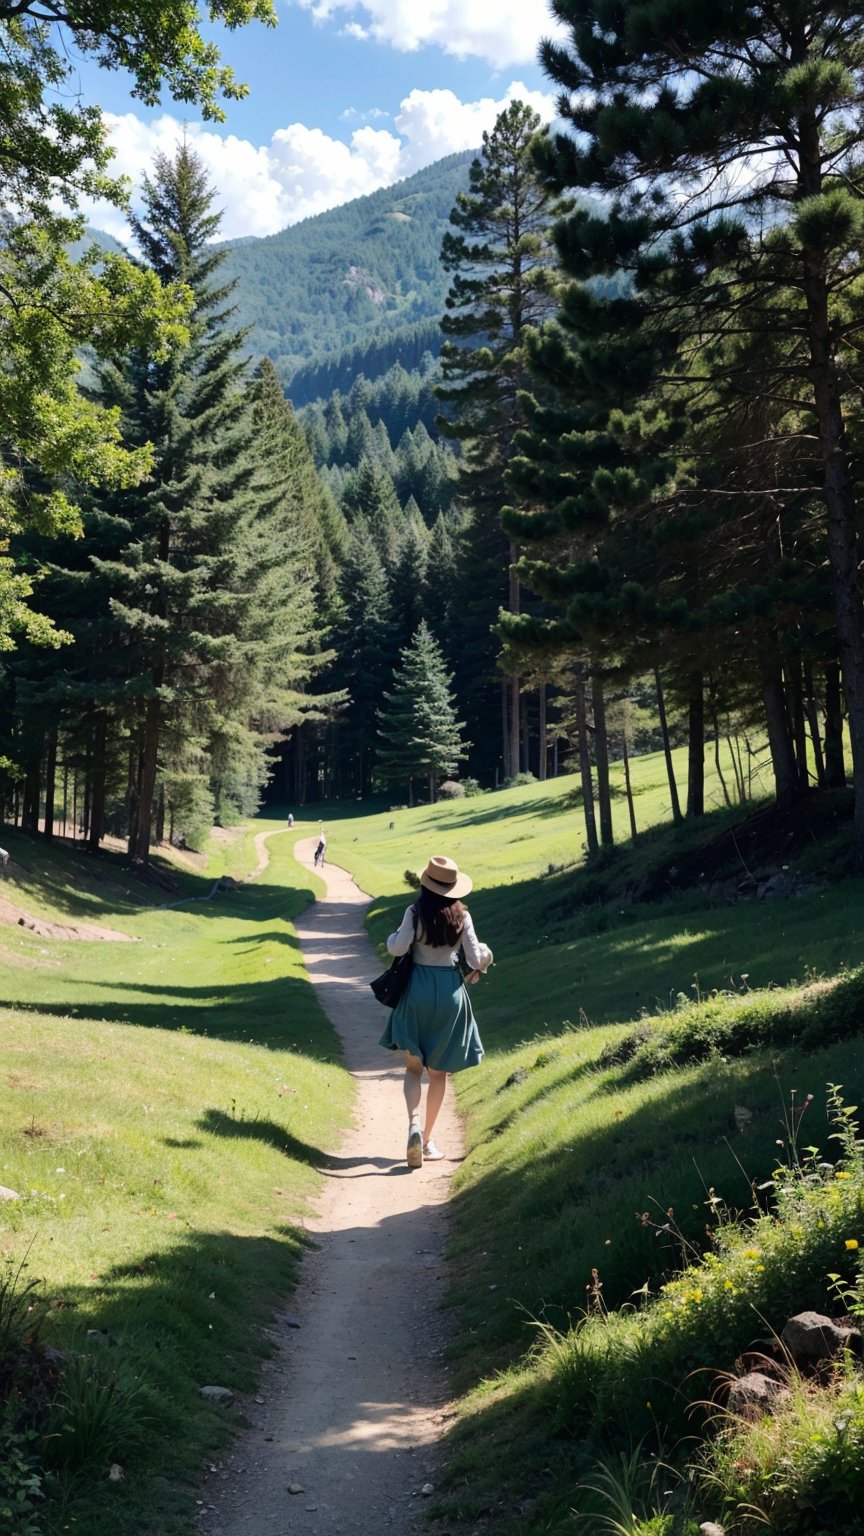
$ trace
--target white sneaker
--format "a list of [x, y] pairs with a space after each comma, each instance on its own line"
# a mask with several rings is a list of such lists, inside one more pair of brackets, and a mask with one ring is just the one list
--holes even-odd
[[423, 1159], [431, 1161], [435, 1161], [444, 1159], [445, 1155], [437, 1146], [431, 1139], [423, 1144], [422, 1149]]
[[418, 1122], [412, 1120], [410, 1125], [406, 1156], [408, 1166], [413, 1169], [422, 1167], [424, 1155], [422, 1136]]

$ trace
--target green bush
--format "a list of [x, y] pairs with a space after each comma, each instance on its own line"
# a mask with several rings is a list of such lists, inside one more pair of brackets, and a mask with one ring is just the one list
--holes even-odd
[[466, 790], [465, 785], [457, 780], [445, 780], [438, 786], [437, 793], [438, 799], [449, 800], [453, 800], [466, 797]]

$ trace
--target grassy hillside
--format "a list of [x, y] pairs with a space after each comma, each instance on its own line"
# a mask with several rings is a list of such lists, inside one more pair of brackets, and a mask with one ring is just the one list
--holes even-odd
[[[43, 1339], [72, 1358], [44, 1451], [49, 1501], [38, 1505], [39, 1530], [85, 1529], [89, 1536], [139, 1536], [145, 1528], [153, 1536], [189, 1526], [195, 1469], [224, 1439], [237, 1410], [212, 1407], [198, 1397], [201, 1385], [226, 1385], [242, 1398], [254, 1389], [257, 1363], [268, 1344], [263, 1328], [289, 1290], [304, 1240], [297, 1223], [320, 1179], [314, 1169], [348, 1112], [350, 1089], [331, 1030], [305, 978], [290, 919], [307, 904], [314, 880], [292, 860], [293, 836], [276, 835], [267, 874], [235, 892], [161, 911], [158, 902], [208, 893], [215, 873], [241, 874], [256, 863], [251, 833], [219, 845], [197, 873], [179, 873], [182, 891], [172, 896], [136, 886], [117, 861], [48, 848], [3, 829], [15, 865], [0, 894], [34, 914], [67, 922], [94, 921], [135, 938], [135, 943], [62, 942], [0, 923], [0, 1182], [20, 1198], [0, 1201], [0, 1338], [13, 1306], [3, 1287], [26, 1261], [19, 1284], [38, 1280]], [[19, 1367], [32, 1395], [35, 1369], [27, 1348], [33, 1317], [24, 1313]], [[123, 1466], [123, 1481], [106, 1481], [111, 1463]], [[30, 1456], [26, 1417], [17, 1450]], [[21, 1514], [10, 1532], [31, 1533]]]
[[[792, 1383], [774, 1429], [747, 1425], [699, 1407], [748, 1351], [764, 1351], [794, 1311], [864, 1312], [857, 1257], [864, 1239], [864, 1171], [854, 1131], [836, 1144], [845, 1124], [827, 1086], [838, 1083], [854, 1106], [864, 1090], [860, 1032], [864, 1011], [860, 880], [835, 881], [841, 832], [799, 858], [803, 882], [787, 900], [726, 902], [696, 877], [686, 890], [674, 884], [679, 867], [712, 869], [718, 846], [748, 851], [745, 829], [723, 839], [733, 814], [715, 809], [699, 829], [663, 826], [593, 869], [580, 868], [580, 813], [572, 780], [448, 804], [333, 822], [328, 849], [376, 896], [370, 925], [380, 940], [411, 897], [402, 871], [419, 868], [431, 852], [448, 852], [476, 878], [470, 904], [479, 932], [496, 950], [496, 966], [472, 995], [489, 1058], [459, 1081], [459, 1101], [468, 1118], [469, 1157], [457, 1177], [453, 1246], [458, 1333], [452, 1360], [464, 1395], [445, 1507], [452, 1521], [505, 1536], [615, 1532], [629, 1536], [695, 1536], [702, 1519], [721, 1520], [730, 1536], [768, 1529], [777, 1536], [858, 1530], [844, 1496], [864, 1494], [864, 1401], [858, 1377], [833, 1377], [818, 1389]], [[636, 765], [640, 826], [663, 821], [662, 763], [645, 758]]]

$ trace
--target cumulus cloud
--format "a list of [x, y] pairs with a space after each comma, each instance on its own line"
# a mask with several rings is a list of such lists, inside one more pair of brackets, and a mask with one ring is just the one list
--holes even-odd
[[[344, 141], [298, 122], [277, 130], [268, 144], [259, 146], [233, 135], [222, 135], [199, 124], [184, 124], [168, 113], [146, 124], [133, 113], [105, 116], [115, 154], [114, 169], [129, 176], [137, 189], [159, 152], [171, 155], [184, 135], [207, 167], [224, 213], [221, 232], [223, 238], [265, 235], [404, 178], [449, 153], [479, 146], [482, 135], [509, 101], [517, 98], [530, 104], [546, 122], [554, 116], [554, 99], [514, 81], [501, 98], [464, 103], [451, 90], [414, 90], [404, 98], [394, 119], [395, 131], [362, 124]], [[106, 204], [90, 203], [85, 210], [91, 223], [125, 241], [129, 231], [122, 213]], [[358, 117], [385, 115], [375, 109]]]
[[367, 36], [401, 51], [414, 51], [425, 46], [438, 46], [450, 55], [481, 57], [501, 69], [535, 60], [540, 37], [560, 34], [561, 30], [550, 15], [548, 0], [425, 0], [425, 4], [415, 0], [298, 0], [319, 22], [338, 21], [346, 14], [363, 18], [361, 23], [348, 23], [353, 36]]

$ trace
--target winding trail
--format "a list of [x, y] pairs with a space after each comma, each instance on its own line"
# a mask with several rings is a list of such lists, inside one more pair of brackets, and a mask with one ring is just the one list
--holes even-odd
[[[401, 1093], [402, 1059], [376, 1045], [386, 1018], [367, 984], [381, 967], [362, 924], [369, 900], [346, 871], [328, 863], [323, 872], [328, 894], [305, 912], [296, 926], [310, 978], [341, 1040], [346, 1063], [357, 1085], [354, 1123], [335, 1155], [321, 1160], [328, 1184], [307, 1227], [317, 1246], [304, 1259], [289, 1315], [273, 1328], [277, 1357], [265, 1366], [259, 1396], [246, 1406], [251, 1425], [205, 1486], [200, 1526], [212, 1536], [306, 1536], [376, 1536], [388, 1530], [402, 1536], [429, 1530], [423, 1487], [436, 1482], [442, 1426], [449, 1416], [447, 1380], [442, 1355], [446, 1335], [440, 1309], [444, 1288], [443, 1261], [450, 1181], [461, 1156], [460, 1127], [449, 1096], [435, 1131], [449, 1158], [411, 1173], [404, 1160], [407, 1123]], [[300, 863], [311, 868], [315, 838], [298, 842], [294, 851]], [[268, 858], [263, 835], [255, 841], [264, 869]]]

